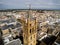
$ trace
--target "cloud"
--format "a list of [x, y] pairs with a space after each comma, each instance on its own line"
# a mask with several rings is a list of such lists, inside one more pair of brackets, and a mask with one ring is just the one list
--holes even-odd
[[49, 9], [47, 8], [52, 9], [60, 9], [60, 0], [0, 0], [0, 4], [3, 4], [1, 5], [0, 6], [0, 10], [2, 6], [4, 8], [2, 9], [7, 8], [29, 8], [27, 7], [29, 3], [30, 4], [32, 5], [32, 8], [42, 8], [46, 9], [44, 8]]

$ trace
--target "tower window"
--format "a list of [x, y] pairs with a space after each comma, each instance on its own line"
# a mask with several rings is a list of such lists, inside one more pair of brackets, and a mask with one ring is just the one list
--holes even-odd
[[35, 34], [34, 37], [35, 39]]
[[30, 32], [31, 34], [31, 30], [30, 28]]
[[31, 24], [30, 25], [31, 27]]
[[35, 41], [34, 42], [35, 44]]
[[32, 40], [32, 36], [30, 39]]

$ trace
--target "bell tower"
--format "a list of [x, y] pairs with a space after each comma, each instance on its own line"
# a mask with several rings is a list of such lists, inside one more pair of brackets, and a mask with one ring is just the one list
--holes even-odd
[[36, 41], [37, 29], [37, 22], [36, 18], [31, 18], [30, 11], [29, 9], [28, 14], [27, 21], [28, 22], [24, 23], [23, 30], [23, 37], [24, 45], [36, 45]]

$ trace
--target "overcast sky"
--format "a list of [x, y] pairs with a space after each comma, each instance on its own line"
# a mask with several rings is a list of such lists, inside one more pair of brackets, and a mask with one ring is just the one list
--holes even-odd
[[60, 9], [60, 0], [0, 0], [0, 9], [23, 9], [28, 8], [28, 4], [31, 4], [31, 8], [44, 9]]

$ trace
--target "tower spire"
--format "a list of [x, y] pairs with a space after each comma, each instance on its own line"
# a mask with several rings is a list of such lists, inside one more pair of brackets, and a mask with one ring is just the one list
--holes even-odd
[[28, 14], [28, 18], [30, 18], [30, 16], [31, 4], [29, 4]]

